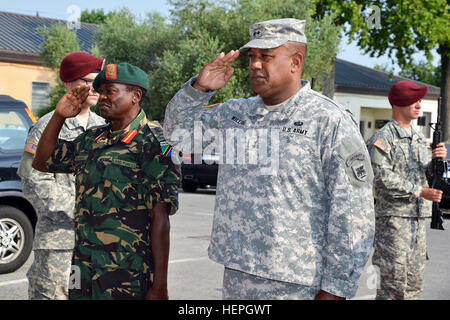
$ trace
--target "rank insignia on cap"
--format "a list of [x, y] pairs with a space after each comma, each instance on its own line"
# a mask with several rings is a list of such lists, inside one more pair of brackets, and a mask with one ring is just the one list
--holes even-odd
[[36, 152], [37, 148], [37, 144], [36, 144], [32, 142], [28, 142], [25, 147], [24, 151], [25, 151], [34, 155]]
[[374, 146], [375, 146], [381, 150], [384, 151], [387, 149], [387, 144], [385, 143], [381, 140], [377, 139], [374, 144]]
[[117, 66], [114, 64], [108, 64], [105, 69], [105, 75], [107, 80], [111, 80], [112, 81], [117, 80]]

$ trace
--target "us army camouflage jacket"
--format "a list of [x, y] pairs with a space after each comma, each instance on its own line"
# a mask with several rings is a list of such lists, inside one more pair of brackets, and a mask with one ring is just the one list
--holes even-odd
[[[40, 119], [30, 128], [26, 143], [26, 147], [18, 170], [18, 174], [21, 178], [24, 195], [33, 205], [37, 211], [38, 216], [33, 247], [35, 249], [73, 249], [74, 245], [73, 216], [73, 212], [75, 201], [75, 191], [74, 176], [70, 174], [63, 174], [43, 173], [36, 170], [31, 167], [36, 147], [43, 132], [55, 111], [47, 114]], [[59, 139], [68, 140], [73, 140], [78, 136], [85, 131], [83, 127], [76, 118], [71, 118], [66, 120], [59, 135]], [[93, 127], [105, 124], [105, 120], [93, 112], [91, 112], [88, 121], [87, 128]]]
[[368, 145], [375, 177], [374, 183], [376, 202], [376, 216], [424, 217], [430, 217], [432, 202], [419, 197], [423, 188], [428, 186], [426, 176], [426, 172], [431, 160], [431, 150], [422, 133], [412, 126], [412, 134], [400, 126], [395, 120], [391, 120], [377, 132], [369, 141]]
[[[353, 297], [357, 290], [357, 283], [371, 252], [374, 234], [374, 212], [372, 190], [373, 175], [367, 150], [355, 122], [342, 107], [311, 89], [309, 83], [303, 81], [303, 88], [288, 100], [277, 106], [265, 106], [260, 96], [247, 99], [230, 100], [218, 106], [203, 109], [215, 92], [204, 93], [194, 89], [191, 85], [195, 79], [190, 79], [168, 104], [164, 124], [165, 136], [169, 143], [186, 152], [189, 144], [197, 149], [196, 141], [201, 140], [206, 147], [204, 152], [212, 149], [208, 137], [215, 136], [219, 152], [222, 156], [217, 185], [215, 211], [211, 241], [208, 251], [211, 259], [228, 267], [266, 278], [309, 286], [316, 286], [337, 296]], [[184, 136], [194, 134], [193, 142]]]
[[68, 141], [60, 143], [46, 163], [49, 172], [76, 173], [75, 232], [75, 246], [93, 250], [99, 256], [117, 256], [117, 260], [107, 263], [104, 259], [97, 263], [113, 268], [113, 264], [128, 264], [132, 262], [133, 267], [146, 269], [153, 268], [151, 260], [150, 210], [159, 202], [166, 202], [171, 204], [170, 214], [174, 214], [178, 206], [179, 168], [167, 157], [162, 154], [162, 145], [148, 124], [144, 111], [123, 130], [111, 132], [111, 125], [100, 127], [86, 132], [73, 141]]

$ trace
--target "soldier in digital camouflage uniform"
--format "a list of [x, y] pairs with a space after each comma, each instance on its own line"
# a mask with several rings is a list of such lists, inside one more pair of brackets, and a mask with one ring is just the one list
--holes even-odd
[[[68, 299], [68, 287], [74, 241], [74, 218], [73, 213], [75, 202], [75, 177], [70, 174], [41, 173], [31, 167], [37, 145], [43, 132], [54, 112], [50, 112], [43, 117], [30, 128], [23, 156], [18, 171], [22, 184], [24, 194], [37, 210], [38, 217], [33, 244], [34, 260], [27, 274], [29, 284], [28, 289], [29, 299]], [[86, 82], [92, 83], [95, 77], [102, 67], [104, 60], [83, 52], [74, 52], [64, 58], [60, 67], [60, 77], [68, 90]], [[92, 90], [89, 97], [82, 106], [82, 115], [66, 120], [59, 135], [60, 139], [71, 141], [88, 129], [105, 123], [104, 119], [90, 111], [90, 107], [96, 105], [99, 95]]]
[[[426, 256], [426, 231], [425, 222], [431, 215], [431, 201], [441, 202], [442, 191], [428, 188], [426, 173], [431, 161], [431, 149], [424, 136], [415, 126], [411, 125], [411, 121], [418, 118], [421, 108], [420, 101], [427, 91], [427, 87], [420, 87], [415, 83], [405, 80], [392, 85], [388, 97], [393, 109], [392, 119], [376, 133], [369, 141], [368, 145], [375, 177], [376, 217], [375, 251], [371, 262], [379, 267], [381, 279], [376, 298], [380, 300], [389, 299], [418, 299], [423, 289], [423, 280]], [[433, 152], [433, 157], [446, 157], [445, 145], [441, 143]]]
[[48, 144], [39, 144], [33, 167], [44, 171], [74, 173], [76, 177], [76, 192], [75, 223], [76, 233], [73, 263], [79, 269], [81, 281], [79, 285], [70, 290], [70, 299], [167, 299], [167, 275], [169, 248], [169, 215], [174, 214], [178, 206], [179, 171], [170, 158], [171, 147], [162, 139], [162, 128], [147, 121], [145, 113], [140, 107], [140, 101], [144, 97], [149, 79], [144, 71], [127, 63], [107, 65], [96, 78], [93, 85], [96, 91], [100, 93], [99, 102], [101, 115], [112, 122], [108, 125], [88, 131], [72, 142], [64, 142], [56, 145], [55, 136], [63, 119], [77, 114], [76, 101], [84, 99], [86, 88], [78, 87], [61, 100], [51, 121], [44, 133]]
[[188, 149], [189, 140], [184, 137], [199, 130], [194, 127], [200, 123], [207, 136], [216, 134], [214, 139], [224, 146], [220, 151], [223, 160], [219, 167], [212, 235], [208, 257], [224, 266], [223, 299], [328, 299], [351, 298], [356, 294], [358, 280], [370, 255], [374, 233], [374, 212], [372, 190], [373, 175], [367, 150], [354, 119], [343, 107], [311, 89], [308, 82], [300, 80], [306, 52], [305, 21], [293, 19], [280, 19], [258, 23], [250, 27], [251, 41], [239, 50], [243, 51], [249, 49], [251, 85], [257, 96], [249, 99], [230, 100], [218, 106], [203, 108], [218, 89], [224, 86], [233, 74], [232, 64], [239, 55], [239, 51], [231, 51], [227, 54], [222, 53], [212, 62], [204, 67], [198, 76], [188, 81], [168, 104], [164, 121], [165, 137], [177, 149]]

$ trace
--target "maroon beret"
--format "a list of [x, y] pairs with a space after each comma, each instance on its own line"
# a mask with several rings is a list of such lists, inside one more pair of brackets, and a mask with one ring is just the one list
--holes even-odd
[[101, 71], [102, 67], [103, 67], [104, 59], [100, 59], [88, 53], [84, 52], [75, 52], [66, 56], [62, 61], [60, 67], [60, 79], [64, 82], [71, 82], [76, 80], [92, 72], [97, 71]]
[[421, 87], [416, 84], [412, 82], [407, 80], [403, 80], [398, 82], [391, 87], [389, 92], [388, 97], [390, 104], [401, 107], [408, 106], [420, 100], [424, 97], [427, 92], [428, 88], [427, 86]]

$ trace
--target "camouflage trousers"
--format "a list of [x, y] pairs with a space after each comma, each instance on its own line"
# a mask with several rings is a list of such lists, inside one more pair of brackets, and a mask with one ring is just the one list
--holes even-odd
[[223, 290], [222, 299], [225, 300], [313, 300], [320, 290], [320, 288], [304, 286], [298, 284], [279, 281], [263, 278], [243, 272], [235, 270], [229, 268], [225, 268], [223, 282]]
[[76, 271], [75, 283], [71, 287], [69, 291], [69, 300], [143, 300], [152, 283], [153, 274], [149, 272], [148, 264], [144, 263], [136, 264], [130, 264], [136, 253], [99, 250], [95, 250], [80, 246], [76, 246], [72, 261], [73, 267]]
[[373, 265], [379, 266], [380, 272], [380, 287], [377, 291], [376, 300], [407, 300], [420, 299], [419, 295], [423, 290], [423, 281], [426, 257], [426, 235], [425, 218], [389, 217], [377, 217], [376, 222], [375, 240], [374, 244], [375, 248], [372, 260]]
[[34, 250], [34, 261], [27, 273], [28, 283], [28, 296], [30, 300], [68, 300], [68, 286], [71, 268], [72, 250], [54, 250], [40, 249], [38, 250]]

